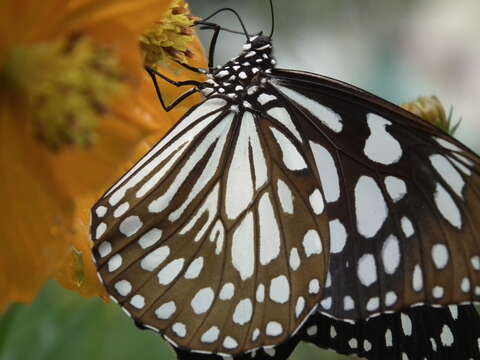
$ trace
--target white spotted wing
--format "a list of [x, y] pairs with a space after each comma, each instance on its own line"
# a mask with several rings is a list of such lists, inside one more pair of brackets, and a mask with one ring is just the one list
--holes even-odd
[[303, 149], [304, 157], [316, 163], [330, 229], [329, 270], [319, 311], [333, 317], [350, 321], [364, 319], [381, 312], [395, 311], [416, 304], [449, 304], [478, 301], [480, 297], [480, 227], [476, 218], [480, 212], [480, 182], [478, 157], [457, 141], [414, 115], [361, 90], [334, 80], [316, 75], [286, 70], [273, 70], [267, 91], [279, 98], [266, 104], [266, 109], [281, 106], [286, 118], [292, 119], [297, 129], [307, 140], [309, 146]]
[[315, 159], [304, 150], [311, 145], [291, 118], [285, 117], [277, 121], [271, 117], [282, 108], [262, 113], [248, 110], [232, 111], [224, 99], [209, 99], [195, 108], [97, 203], [93, 211], [92, 232], [95, 242], [94, 251], [100, 276], [110, 294], [140, 325], [160, 332], [170, 341], [182, 348], [211, 353], [237, 354], [263, 346], [277, 345], [290, 338], [320, 301], [327, 272], [329, 230], [322, 189], [317, 174], [317, 162], [325, 159]]

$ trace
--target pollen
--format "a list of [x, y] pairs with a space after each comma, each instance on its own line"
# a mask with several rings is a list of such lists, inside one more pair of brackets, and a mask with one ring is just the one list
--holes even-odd
[[96, 45], [85, 36], [76, 35], [67, 39], [24, 46], [20, 45], [11, 49], [4, 65], [0, 70], [1, 87], [23, 102], [29, 115], [29, 127], [37, 139], [53, 151], [60, 151], [67, 147], [87, 148], [95, 142], [96, 130], [100, 122], [101, 116], [105, 114], [117, 94], [121, 93], [124, 88], [123, 79], [118, 60], [107, 48]]
[[175, 0], [162, 21], [159, 21], [140, 36], [140, 46], [144, 54], [144, 65], [154, 67], [167, 64], [168, 58], [183, 63], [188, 63], [189, 59], [194, 57], [193, 53], [188, 49], [193, 41], [195, 33], [192, 28], [197, 18], [191, 15], [188, 5], [184, 0]]

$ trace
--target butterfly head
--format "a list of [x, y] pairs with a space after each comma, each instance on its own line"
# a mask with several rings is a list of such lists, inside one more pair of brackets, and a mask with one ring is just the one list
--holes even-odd
[[217, 93], [231, 98], [234, 100], [242, 96], [250, 88], [261, 84], [261, 80], [265, 78], [264, 74], [269, 73], [276, 63], [275, 59], [272, 56], [272, 43], [271, 38], [260, 33], [248, 38], [247, 42], [243, 45], [243, 49], [239, 56], [234, 58], [221, 67], [215, 69], [210, 75], [209, 83], [211, 87], [205, 90], [205, 94]]

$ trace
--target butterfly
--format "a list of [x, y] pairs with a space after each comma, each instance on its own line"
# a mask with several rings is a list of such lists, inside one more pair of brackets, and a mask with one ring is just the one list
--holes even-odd
[[[473, 304], [480, 298], [480, 227], [477, 218], [480, 213], [480, 159], [464, 145], [415, 115], [365, 91], [339, 81], [311, 73], [276, 68], [271, 35], [250, 35], [235, 10], [221, 9], [197, 24], [213, 31], [207, 70], [186, 66], [189, 70], [204, 73], [208, 80], [176, 82], [148, 68], [163, 107], [168, 111], [193, 93], [201, 92], [205, 99], [191, 108], [159, 143], [108, 190], [92, 209], [93, 252], [99, 275], [111, 297], [142, 328], [158, 332], [174, 346], [180, 359], [286, 359], [301, 340], [345, 354], [355, 354], [370, 359], [479, 359], [480, 321]], [[238, 18], [247, 41], [239, 55], [219, 68], [212, 65], [219, 31], [231, 31], [207, 20], [223, 11], [233, 12]], [[164, 103], [157, 77], [180, 87], [189, 85], [189, 89], [170, 105]]]

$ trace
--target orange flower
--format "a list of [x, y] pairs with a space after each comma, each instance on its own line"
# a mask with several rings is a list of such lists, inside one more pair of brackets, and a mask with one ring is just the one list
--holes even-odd
[[[159, 139], [181, 114], [199, 98], [192, 98], [167, 115], [161, 108], [149, 78], [143, 70], [143, 60], [139, 48], [139, 35], [153, 23], [161, 20], [183, 1], [171, 0], [4, 0], [0, 5], [0, 199], [2, 206], [0, 212], [0, 312], [13, 302], [29, 302], [49, 277], [55, 276], [64, 287], [74, 290], [85, 296], [105, 296], [103, 288], [98, 282], [90, 251], [91, 243], [88, 233], [90, 206], [133, 162], [143, 155], [151, 144]], [[193, 74], [164, 58], [167, 72], [177, 79], [195, 78]], [[189, 64], [199, 66], [204, 65], [202, 51], [197, 39], [192, 35], [191, 51], [194, 55]], [[173, 98], [179, 94], [179, 89], [166, 87], [166, 98]]]

